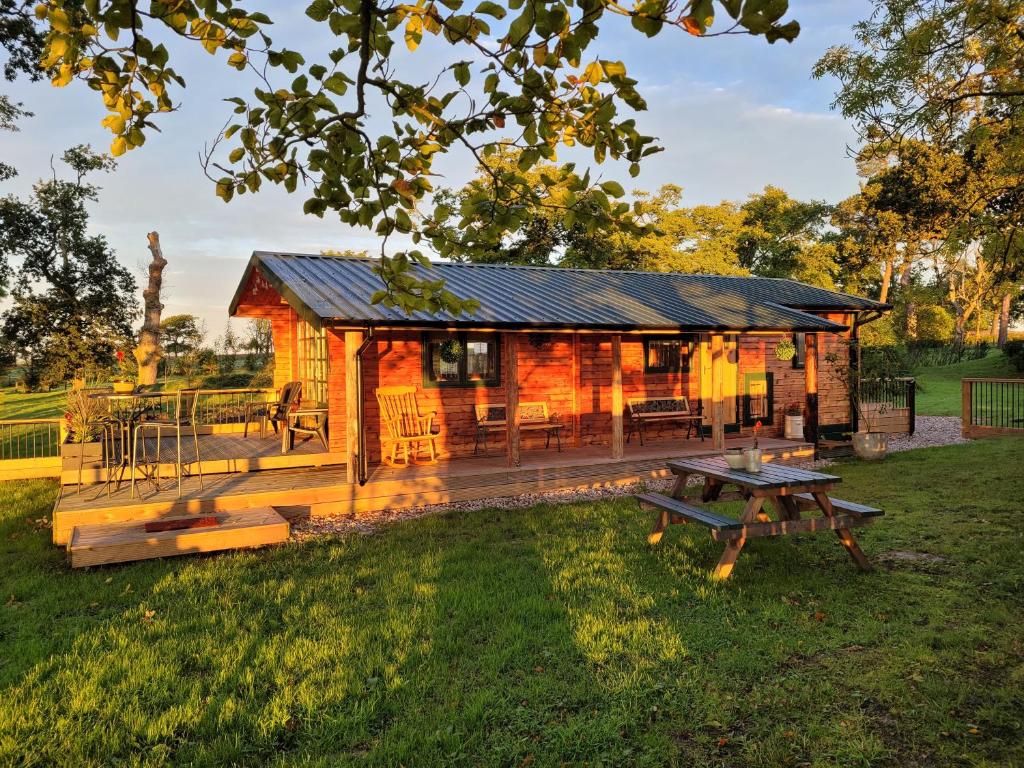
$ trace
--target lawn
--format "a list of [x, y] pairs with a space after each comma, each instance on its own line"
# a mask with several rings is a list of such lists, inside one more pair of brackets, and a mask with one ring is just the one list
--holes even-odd
[[1019, 521], [1024, 475], [1024, 440], [1007, 439], [893, 455], [879, 466], [853, 462], [838, 465], [845, 497], [886, 507], [889, 515], [859, 538], [879, 567], [875, 574], [858, 574], [834, 536], [822, 535], [748, 543], [731, 583], [715, 584], [707, 576], [720, 551], [703, 530], [673, 527], [657, 549], [644, 542], [649, 520], [630, 499], [436, 515], [393, 525], [378, 533], [289, 544], [267, 550], [71, 572], [50, 539], [45, 520], [56, 489], [45, 481], [0, 484], [0, 764], [81, 766], [107, 764], [499, 765], [1004, 766], [1024, 763], [1024, 552]]
[[992, 350], [985, 358], [967, 361], [952, 365], [920, 368], [913, 372], [917, 382], [916, 413], [920, 415], [949, 416], [961, 416], [961, 382], [962, 378], [979, 377], [1024, 377], [1013, 369], [1005, 355], [1000, 350]]

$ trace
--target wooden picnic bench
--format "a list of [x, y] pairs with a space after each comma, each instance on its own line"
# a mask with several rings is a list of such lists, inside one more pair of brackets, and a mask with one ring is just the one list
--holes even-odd
[[[725, 542], [725, 549], [714, 571], [714, 579], [727, 579], [747, 539], [829, 530], [833, 530], [860, 569], [870, 572], [871, 566], [849, 529], [866, 525], [885, 513], [880, 509], [831, 497], [827, 494], [842, 479], [836, 476], [786, 466], [769, 464], [759, 474], [731, 469], [720, 457], [668, 462], [668, 466], [676, 478], [670, 494], [645, 493], [636, 496], [642, 508], [656, 510], [657, 516], [647, 541], [658, 544], [669, 524], [696, 523], [709, 528], [713, 540]], [[700, 505], [732, 499], [743, 499], [746, 503], [739, 519], [718, 514]], [[704, 482], [698, 496], [688, 490], [688, 480], [693, 475], [703, 476]], [[773, 520], [763, 507], [769, 500], [778, 518]], [[823, 516], [802, 518], [803, 511], [819, 510]], [[735, 487], [735, 491], [725, 491], [727, 486]]]
[[704, 418], [699, 408], [697, 412], [692, 411], [687, 397], [660, 397], [658, 398], [628, 398], [627, 403], [627, 414], [629, 427], [626, 439], [628, 444], [634, 431], [638, 432], [641, 446], [644, 440], [644, 425], [648, 423], [665, 423], [670, 422], [685, 423], [687, 427], [686, 439], [690, 438], [691, 432], [695, 427], [703, 442], [704, 438], [703, 426]]
[[[544, 431], [547, 435], [545, 449], [549, 448], [552, 435], [556, 438], [557, 451], [561, 453], [560, 433], [563, 427], [561, 423], [552, 420], [546, 402], [545, 401], [519, 403], [520, 431]], [[476, 428], [474, 454], [478, 453], [482, 447], [483, 454], [487, 453], [487, 436], [491, 431], [504, 431], [507, 427], [507, 411], [505, 405], [491, 404], [477, 404], [474, 410]]]

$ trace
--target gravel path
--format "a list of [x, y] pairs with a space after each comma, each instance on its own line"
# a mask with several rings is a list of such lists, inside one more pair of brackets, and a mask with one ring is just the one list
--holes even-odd
[[[344, 516], [322, 517], [292, 521], [292, 534], [294, 539], [303, 540], [324, 536], [358, 533], [373, 533], [388, 524], [449, 511], [468, 511], [488, 508], [507, 509], [526, 508], [542, 502], [557, 503], [572, 503], [621, 497], [644, 491], [659, 491], [668, 489], [674, 481], [670, 478], [641, 485], [632, 485], [603, 489], [571, 490], [482, 499], [464, 502], [431, 505], [395, 510], [388, 510]], [[889, 439], [889, 452], [895, 452], [969, 442], [961, 436], [961, 420], [957, 417], [917, 416], [914, 437], [898, 436]], [[806, 461], [799, 465], [811, 470], [831, 466], [831, 460]]]

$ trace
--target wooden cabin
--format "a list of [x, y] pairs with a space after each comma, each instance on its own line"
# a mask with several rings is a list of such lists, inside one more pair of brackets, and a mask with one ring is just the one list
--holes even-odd
[[[630, 405], [643, 400], [687, 397], [690, 409], [704, 417], [700, 426], [710, 448], [721, 450], [730, 438], [749, 437], [760, 420], [765, 438], [782, 436], [784, 408], [793, 401], [805, 405], [806, 441], [851, 430], [851, 404], [833, 368], [848, 365], [858, 327], [880, 315], [888, 305], [783, 279], [474, 264], [436, 263], [429, 271], [459, 297], [479, 299], [480, 309], [471, 316], [404, 312], [370, 301], [382, 285], [372, 259], [256, 251], [248, 263], [230, 307], [231, 316], [270, 319], [273, 329], [276, 388], [294, 380], [303, 382], [303, 404], [327, 408], [330, 451], [345, 456], [347, 483], [363, 483], [381, 461], [387, 436], [375, 392], [380, 387], [414, 384], [421, 409], [434, 412], [440, 453], [452, 462], [480, 455], [477, 406], [500, 405], [517, 414], [522, 403], [544, 403], [547, 418], [559, 424], [562, 447], [622, 458], [631, 435]], [[518, 467], [524, 451], [545, 449], [549, 441], [545, 430], [526, 430], [513, 418], [501, 434], [490, 436], [489, 450], [501, 449], [509, 466]], [[647, 424], [645, 439], [679, 446], [688, 434], [688, 423], [667, 421]], [[791, 359], [778, 347], [786, 339], [796, 347]]]

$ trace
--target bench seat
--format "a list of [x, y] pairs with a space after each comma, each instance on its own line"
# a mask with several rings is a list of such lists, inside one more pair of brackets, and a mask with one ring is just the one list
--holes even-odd
[[[546, 402], [524, 402], [519, 404], [520, 431], [546, 432], [547, 438], [545, 447], [549, 448], [552, 435], [556, 438], [557, 451], [561, 452], [560, 434], [564, 425], [551, 419]], [[507, 427], [506, 407], [502, 405], [488, 404], [480, 404], [474, 407], [474, 415], [476, 423], [474, 454], [478, 453], [482, 446], [484, 455], [487, 453], [486, 439], [491, 432], [504, 431]]]
[[736, 519], [714, 513], [662, 494], [651, 493], [637, 494], [635, 498], [643, 505], [649, 505], [666, 511], [673, 515], [705, 526], [715, 531], [737, 530], [743, 528], [743, 524]]
[[629, 442], [634, 430], [638, 433], [641, 445], [644, 441], [644, 425], [648, 423], [660, 423], [675, 422], [687, 424], [687, 440], [695, 427], [702, 441], [704, 440], [703, 425], [706, 419], [699, 411], [693, 412], [686, 397], [653, 397], [651, 398], [630, 398], [627, 402], [627, 413], [629, 428], [625, 441]]
[[[884, 516], [883, 510], [854, 502], [829, 497], [834, 511], [838, 513], [842, 513], [861, 518], [870, 518]], [[819, 510], [820, 508], [811, 493], [799, 493], [792, 495], [800, 507], [806, 509]]]

